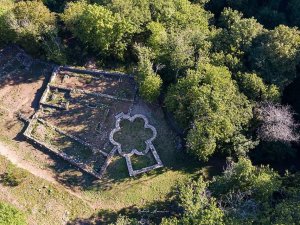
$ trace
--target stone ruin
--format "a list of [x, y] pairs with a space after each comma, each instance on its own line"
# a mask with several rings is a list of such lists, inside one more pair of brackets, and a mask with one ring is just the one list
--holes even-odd
[[[157, 133], [156, 128], [149, 124], [148, 120], [144, 115], [140, 114], [136, 114], [132, 116], [128, 115], [130, 114], [124, 114], [123, 112], [115, 116], [116, 120], [115, 128], [110, 132], [109, 138], [110, 142], [114, 145], [120, 155], [126, 159], [126, 162], [129, 173], [130, 176], [134, 176], [138, 174], [142, 173], [158, 168], [162, 167], [163, 165], [152, 142], [153, 142], [157, 135]], [[145, 141], [146, 147], [146, 149], [142, 151], [138, 151], [137, 149], [133, 149], [128, 153], [123, 152], [122, 149], [121, 144], [114, 140], [114, 134], [119, 131], [121, 130], [120, 123], [123, 120], [128, 120], [131, 122], [138, 118], [140, 118], [144, 120], [144, 128], [147, 129], [147, 128], [152, 130], [153, 136], [147, 140]], [[139, 156], [146, 155], [150, 150], [156, 161], [156, 164], [139, 170], [134, 170], [132, 166], [131, 157], [131, 156], [135, 155]]]
[[[134, 176], [163, 166], [158, 154], [152, 142], [156, 138], [157, 132], [153, 126], [149, 124], [148, 120], [144, 115], [138, 114], [130, 116], [130, 110], [128, 114], [121, 112], [115, 116], [116, 121], [115, 123], [115, 127], [110, 133], [109, 140], [114, 146], [112, 150], [108, 153], [98, 149], [95, 149], [92, 145], [81, 139], [61, 130], [57, 127], [54, 126], [39, 118], [39, 114], [43, 112], [43, 108], [46, 107], [54, 108], [60, 110], [68, 110], [68, 104], [64, 105], [47, 104], [47, 99], [51, 89], [66, 91], [70, 93], [74, 92], [78, 92], [111, 99], [132, 102], [134, 105], [134, 98], [130, 99], [125, 99], [101, 93], [96, 93], [80, 89], [70, 89], [63, 87], [53, 85], [55, 78], [56, 80], [57, 75], [61, 69], [90, 74], [99, 75], [101, 72], [101, 76], [113, 77], [117, 76], [121, 79], [120, 75], [117, 73], [111, 73], [100, 71], [81, 70], [68, 67], [56, 67], [52, 74], [49, 82], [40, 100], [40, 108], [33, 116], [31, 120], [28, 120], [28, 125], [23, 135], [28, 139], [41, 147], [46, 149], [54, 153], [68, 162], [95, 177], [96, 178], [101, 179], [112, 159], [115, 154], [117, 153], [125, 158], [128, 170], [130, 176]], [[48, 144], [34, 138], [31, 133], [34, 125], [37, 121], [50, 127], [59, 133], [68, 137], [92, 150], [94, 154], [102, 154], [106, 159], [99, 172], [94, 171], [82, 163], [75, 160], [63, 152], [61, 152], [57, 149], [55, 149]], [[146, 149], [143, 151], [139, 151], [134, 149], [129, 153], [123, 152], [120, 144], [113, 139], [114, 133], [120, 130], [120, 121], [126, 119], [133, 122], [136, 118], [140, 118], [144, 120], [144, 128], [148, 128], [152, 130], [153, 136], [149, 139], [145, 141], [146, 145]], [[151, 153], [156, 161], [156, 164], [148, 167], [143, 168], [138, 170], [134, 170], [132, 165], [131, 158], [134, 154], [138, 156], [149, 154], [147, 153]], [[133, 77], [128, 75], [131, 80]], [[94, 107], [88, 105], [85, 107]]]

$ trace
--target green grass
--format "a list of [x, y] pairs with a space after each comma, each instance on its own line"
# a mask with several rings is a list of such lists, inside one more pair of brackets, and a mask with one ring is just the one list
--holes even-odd
[[74, 219], [78, 217], [89, 217], [94, 211], [86, 202], [68, 193], [62, 186], [55, 185], [34, 176], [28, 172], [16, 167], [12, 167], [10, 162], [0, 155], [0, 174], [3, 174], [7, 172], [8, 168], [13, 169], [13, 173], [26, 173], [26, 176], [20, 184], [14, 187], [5, 188], [5, 194], [0, 196], [0, 201], [10, 202], [17, 208], [21, 209], [24, 213], [27, 219], [28, 223], [41, 225], [45, 224], [62, 224], [64, 219]]
[[[156, 127], [158, 134], [154, 142], [154, 145], [165, 167], [134, 177], [129, 177], [127, 166], [124, 158], [116, 155], [108, 168], [105, 178], [96, 184], [91, 184], [86, 187], [84, 192], [87, 197], [91, 199], [95, 199], [99, 203], [99, 207], [106, 210], [131, 210], [132, 207], [142, 208], [147, 207], [155, 203], [160, 203], [164, 204], [169, 198], [170, 193], [178, 182], [184, 182], [190, 178], [196, 178], [202, 175], [207, 178], [219, 173], [222, 169], [223, 164], [217, 160], [216, 162], [211, 162], [204, 164], [197, 161], [182, 151], [176, 150], [175, 145], [176, 135], [170, 129], [166, 123], [161, 110], [154, 110], [150, 118], [148, 117], [150, 124]], [[153, 160], [147, 156], [136, 160], [133, 156], [133, 163], [134, 169], [138, 169], [148, 165]]]
[[151, 150], [148, 154], [141, 156], [133, 155], [131, 158], [132, 165], [134, 170], [138, 170], [143, 168], [151, 166], [157, 163], [154, 158], [151, 152]]
[[0, 224], [5, 225], [26, 225], [26, 221], [25, 217], [22, 212], [21, 212], [12, 205], [5, 202], [0, 201]]
[[142, 151], [146, 149], [146, 146], [145, 141], [152, 137], [153, 135], [152, 131], [149, 129], [145, 129], [144, 126], [144, 120], [138, 118], [131, 122], [128, 120], [122, 120], [120, 124], [121, 129], [119, 132], [115, 133], [114, 138], [117, 142], [121, 144], [122, 150], [122, 151], [128, 153], [132, 151], [130, 150], [137, 149], [138, 151]]

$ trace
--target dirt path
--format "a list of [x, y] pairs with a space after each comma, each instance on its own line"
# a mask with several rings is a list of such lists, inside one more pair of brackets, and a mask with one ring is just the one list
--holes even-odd
[[[35, 176], [41, 178], [50, 182], [53, 184], [61, 186], [61, 185], [50, 172], [41, 169], [34, 166], [27, 161], [21, 157], [14, 151], [2, 143], [0, 143], [0, 155], [4, 156], [5, 157], [12, 163], [18, 167], [28, 171], [29, 172]], [[82, 200], [88, 204], [91, 208], [95, 209], [97, 207], [90, 202], [85, 199], [83, 199], [81, 195], [68, 188], [64, 186], [65, 190], [72, 195]]]
[[58, 183], [52, 175], [46, 171], [43, 170], [35, 167], [16, 154], [16, 152], [12, 150], [11, 150], [6, 146], [1, 143], [0, 144], [0, 155], [4, 156], [5, 157], [14, 164], [18, 167], [28, 171], [34, 175], [48, 181], [52, 183]]

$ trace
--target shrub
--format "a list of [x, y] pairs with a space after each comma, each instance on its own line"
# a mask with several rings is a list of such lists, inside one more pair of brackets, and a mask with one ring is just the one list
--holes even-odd
[[138, 59], [139, 57], [137, 76], [136, 78], [139, 85], [140, 94], [146, 101], [151, 102], [155, 101], [158, 97], [159, 96], [162, 84], [162, 80], [160, 76], [154, 72], [153, 67], [151, 60], [153, 56], [153, 53], [149, 48], [141, 46], [136, 45], [135, 47], [138, 53]]
[[22, 213], [17, 209], [11, 205], [3, 202], [0, 202], [0, 225], [25, 225], [27, 224], [26, 221], [24, 214]]
[[25, 172], [22, 170], [16, 170], [15, 167], [11, 163], [8, 167], [7, 171], [1, 176], [1, 181], [4, 185], [9, 186], [17, 186], [22, 183], [27, 176]]
[[140, 93], [141, 95], [146, 101], [151, 102], [155, 101], [158, 97], [159, 96], [162, 83], [162, 81], [160, 77], [158, 75], [154, 74], [147, 75], [145, 79], [140, 86]]

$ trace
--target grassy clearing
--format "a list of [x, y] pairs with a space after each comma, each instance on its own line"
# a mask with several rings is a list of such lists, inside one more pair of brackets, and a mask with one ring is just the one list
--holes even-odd
[[117, 142], [121, 144], [122, 150], [124, 152], [128, 153], [132, 151], [133, 149], [137, 149], [138, 151], [142, 151], [146, 149], [146, 146], [145, 141], [152, 137], [153, 135], [151, 129], [145, 129], [144, 126], [144, 120], [139, 118], [138, 118], [131, 122], [128, 120], [122, 120], [120, 124], [121, 129], [119, 132], [115, 133], [114, 138]]
[[[202, 164], [196, 161], [185, 153], [175, 148], [176, 136], [169, 128], [165, 121], [161, 110], [151, 110], [151, 114], [147, 116], [151, 125], [156, 127], [158, 134], [154, 142], [157, 151], [164, 165], [164, 167], [133, 178], [129, 177], [125, 159], [116, 154], [108, 168], [105, 176], [102, 180], [96, 181], [89, 176], [78, 171], [74, 170], [74, 168], [66, 164], [56, 165], [55, 171], [59, 171], [60, 180], [71, 187], [77, 187], [82, 190], [81, 194], [87, 199], [91, 200], [96, 205], [98, 209], [118, 211], [121, 210], [129, 210], [134, 206], [140, 208], [144, 208], [158, 202], [163, 203], [168, 199], [173, 187], [179, 182], [183, 182], [187, 179], [193, 177], [197, 177], [201, 174], [208, 177], [221, 171], [222, 167], [221, 163], [217, 161], [212, 163]], [[151, 161], [151, 157], [137, 160], [133, 159], [135, 168], [143, 167]]]
[[[105, 178], [96, 184], [85, 186], [84, 191], [85, 195], [90, 199], [95, 199], [101, 209], [120, 210], [129, 210], [133, 207], [146, 208], [157, 202], [164, 204], [168, 200], [173, 187], [179, 182], [183, 182], [190, 178], [194, 178], [203, 175], [209, 177], [221, 171], [223, 163], [218, 161], [212, 163], [202, 164], [195, 160], [184, 152], [175, 149], [175, 145], [176, 135], [170, 129], [166, 123], [160, 109], [156, 110], [151, 110], [151, 114], [147, 116], [151, 125], [156, 127], [158, 134], [154, 142], [155, 147], [164, 165], [163, 168], [157, 169], [133, 178], [129, 177], [125, 159], [117, 155], [115, 157], [108, 169]], [[152, 163], [152, 159], [146, 157], [137, 159], [133, 158], [133, 166], [137, 169], [146, 165]]]
[[154, 157], [151, 152], [150, 150], [146, 155], [141, 156], [133, 155], [131, 158], [132, 165], [134, 170], [138, 170], [143, 168], [151, 166], [157, 163]]
[[0, 183], [1, 192], [6, 194], [0, 194], [0, 201], [9, 202], [22, 211], [25, 215], [29, 224], [37, 224], [41, 225], [45, 224], [61, 224], [70, 219], [74, 219], [78, 217], [88, 217], [93, 213], [93, 209], [84, 201], [71, 194], [64, 190], [64, 188], [50, 183], [34, 176], [28, 172], [16, 167], [12, 166], [10, 162], [0, 155], [0, 175], [8, 172], [18, 174], [25, 174], [23, 180], [16, 186], [8, 187]]

